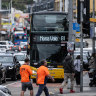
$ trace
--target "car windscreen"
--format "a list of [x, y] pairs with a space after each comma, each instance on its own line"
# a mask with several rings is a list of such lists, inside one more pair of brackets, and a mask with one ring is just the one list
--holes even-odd
[[64, 31], [62, 32], [67, 31], [68, 31], [68, 27], [69, 23], [68, 25], [67, 15], [63, 14], [62, 15], [60, 14], [61, 15], [57, 14], [41, 14], [43, 15], [40, 14], [38, 15], [33, 15], [33, 26], [32, 26], [34, 31], [44, 31], [42, 32], [49, 31], [55, 31], [53, 32], [58, 31]]
[[25, 55], [16, 55], [18, 61], [24, 61], [26, 57]]
[[19, 40], [28, 38], [26, 36], [18, 35], [14, 37], [16, 38], [14, 39], [18, 40], [19, 38]]
[[0, 42], [0, 45], [6, 45], [6, 42]]
[[0, 56], [0, 62], [3, 63], [12, 63], [13, 61], [13, 57], [11, 56]]
[[0, 48], [6, 48], [6, 46], [0, 46]]

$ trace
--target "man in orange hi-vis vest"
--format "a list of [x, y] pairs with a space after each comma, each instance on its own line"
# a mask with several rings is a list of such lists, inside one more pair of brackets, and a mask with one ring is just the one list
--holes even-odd
[[31, 74], [32, 76], [32, 71], [29, 65], [29, 61], [30, 62], [28, 58], [27, 59], [26, 57], [25, 62], [20, 68], [20, 72], [21, 78], [22, 87], [21, 96], [24, 96], [24, 93], [28, 87], [28, 90], [30, 90], [30, 96], [33, 96], [33, 87], [31, 82], [29, 78], [30, 76]]

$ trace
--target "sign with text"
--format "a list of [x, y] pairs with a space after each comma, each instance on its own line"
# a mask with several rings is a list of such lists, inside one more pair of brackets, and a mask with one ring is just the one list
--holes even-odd
[[33, 40], [33, 43], [46, 43], [44, 44], [48, 43], [46, 44], [51, 43], [59, 43], [64, 42], [68, 40], [67, 35], [61, 34], [63, 35], [58, 34], [60, 35], [53, 35], [45, 34], [47, 35], [43, 34], [45, 35], [35, 35], [31, 38], [33, 38], [32, 42]]
[[80, 24], [76, 23], [73, 23], [73, 30], [77, 30], [75, 31], [80, 32]]

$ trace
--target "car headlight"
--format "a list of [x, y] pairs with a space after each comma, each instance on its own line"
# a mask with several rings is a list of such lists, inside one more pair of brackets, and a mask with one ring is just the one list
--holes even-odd
[[11, 67], [10, 65], [9, 69], [13, 69], [12, 65]]
[[37, 71], [33, 70], [32, 69], [33, 74], [37, 74]]

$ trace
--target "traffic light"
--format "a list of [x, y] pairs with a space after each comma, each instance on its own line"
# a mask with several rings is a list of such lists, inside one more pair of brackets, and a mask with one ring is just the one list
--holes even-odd
[[[83, 13], [83, 35], [86, 39], [86, 37], [90, 37], [90, 0], [84, 0], [83, 7], [84, 8]], [[80, 21], [81, 17], [80, 19], [80, 13], [81, 12], [80, 8], [81, 10], [80, 5], [80, 0], [77, 0], [77, 21], [80, 25]]]
[[24, 27], [23, 30], [26, 31], [26, 27]]
[[85, 38], [90, 37], [90, 0], [84, 0], [84, 6], [83, 19], [83, 34], [85, 35], [83, 35]]
[[30, 30], [27, 30], [27, 36], [29, 37], [30, 34]]
[[80, 0], [77, 0], [77, 23], [80, 24]]

